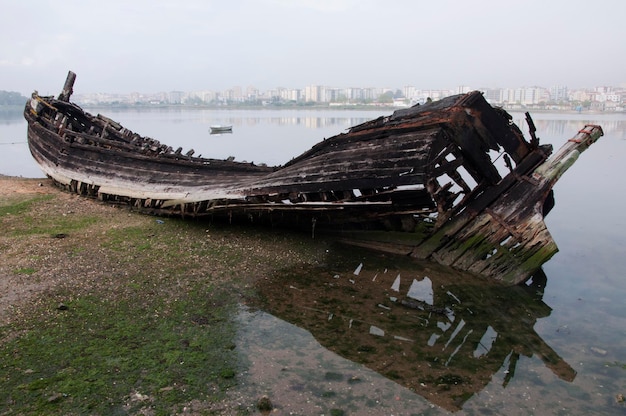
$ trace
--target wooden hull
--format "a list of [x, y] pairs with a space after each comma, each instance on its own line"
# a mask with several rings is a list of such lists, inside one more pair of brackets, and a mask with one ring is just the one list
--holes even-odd
[[[600, 126], [588, 126], [551, 159], [552, 146], [540, 146], [532, 131], [528, 142], [506, 112], [490, 106], [478, 92], [446, 98], [440, 101], [400, 111], [351, 128], [349, 132], [324, 140], [283, 166], [271, 167], [233, 161], [193, 157], [193, 150], [184, 154], [150, 138], [139, 136], [106, 117], [90, 115], [69, 101], [74, 77], [70, 76], [59, 99], [34, 95], [25, 108], [30, 152], [46, 174], [69, 190], [105, 201], [127, 204], [136, 209], [159, 215], [197, 216], [225, 215], [230, 218], [265, 219], [277, 223], [310, 227], [313, 233], [323, 228], [341, 231], [342, 237], [355, 244], [432, 260], [464, 270], [472, 271], [511, 284], [525, 280], [558, 250], [543, 222], [545, 201], [552, 202], [550, 189], [576, 156], [603, 134]], [[507, 161], [504, 173], [492, 160], [494, 154]]]

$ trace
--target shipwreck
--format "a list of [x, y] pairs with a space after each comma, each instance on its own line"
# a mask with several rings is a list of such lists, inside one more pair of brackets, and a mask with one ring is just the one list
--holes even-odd
[[559, 250], [543, 220], [554, 203], [552, 187], [582, 153], [603, 134], [600, 126], [586, 125], [554, 154], [551, 145], [540, 144], [530, 115], [526, 113], [530, 137], [528, 141], [507, 111], [490, 105], [478, 91], [400, 110], [353, 127], [346, 132], [323, 140], [281, 167], [193, 156], [193, 149], [185, 152], [131, 131], [103, 115], [91, 115], [70, 101], [76, 75], [70, 71], [59, 97], [41, 96], [35, 91], [24, 109], [30, 152], [45, 174], [62, 188], [106, 202], [125, 205], [149, 214], [187, 217], [222, 216], [230, 219], [267, 220], [274, 224], [332, 230], [354, 244], [433, 261], [491, 278], [510, 285], [525, 281]]

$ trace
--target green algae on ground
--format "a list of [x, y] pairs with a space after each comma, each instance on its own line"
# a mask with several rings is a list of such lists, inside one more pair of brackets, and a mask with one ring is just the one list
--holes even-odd
[[52, 195], [46, 195], [36, 196], [28, 195], [26, 196], [18, 196], [1, 200], [0, 201], [0, 217], [7, 215], [18, 215], [29, 210], [31, 206], [37, 203], [50, 200], [54, 198]]
[[65, 235], [65, 233], [81, 230], [98, 221], [98, 217], [91, 215], [67, 215], [67, 212], [60, 215], [48, 215], [34, 217], [30, 212], [38, 205], [44, 206], [55, 201], [54, 195], [26, 196], [22, 196], [6, 199], [0, 202], [0, 218], [4, 218], [7, 216], [14, 216], [19, 217], [19, 221], [12, 221], [10, 229], [8, 227], [3, 231], [13, 236], [43, 235], [54, 236]]
[[235, 328], [230, 319], [232, 303], [224, 302], [220, 294], [206, 294], [214, 288], [206, 288], [192, 293], [165, 310], [157, 299], [147, 303], [136, 303], [129, 301], [114, 302], [90, 296], [78, 298], [66, 303], [63, 309], [51, 313], [45, 324], [29, 330], [23, 335], [0, 347], [3, 386], [2, 401], [20, 413], [66, 414], [75, 412], [97, 414], [131, 413], [145, 407], [151, 408], [158, 414], [168, 414], [177, 406], [195, 399], [214, 401], [220, 399], [223, 391], [235, 382], [232, 376], [237, 361], [231, 346]]

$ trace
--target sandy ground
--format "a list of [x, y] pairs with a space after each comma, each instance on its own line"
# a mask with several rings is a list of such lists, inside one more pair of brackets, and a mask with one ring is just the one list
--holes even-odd
[[0, 198], [4, 200], [16, 194], [47, 194], [57, 192], [52, 186], [51, 181], [47, 179], [27, 179], [0, 175]]
[[[20, 274], [15, 273], [15, 268], [21, 261], [14, 256], [22, 249], [15, 247], [14, 242], [10, 242], [5, 233], [9, 227], [9, 221], [2, 217], [3, 232], [0, 238], [0, 257], [2, 261], [0, 265], [0, 325], [10, 322], [11, 311], [18, 303], [23, 304], [30, 301], [32, 297], [49, 287], [52, 282], [40, 281], [30, 281]], [[50, 181], [42, 179], [25, 179], [0, 176], [0, 205], [21, 196], [34, 195], [42, 195], [56, 191], [52, 187]]]
[[[69, 284], [74, 280], [84, 279], [87, 270], [67, 262], [67, 253], [71, 245], [80, 242], [88, 252], [96, 250], [98, 239], [94, 236], [115, 221], [126, 215], [123, 221], [129, 221], [127, 214], [121, 210], [64, 192], [54, 186], [50, 179], [29, 179], [0, 176], [0, 207], [34, 198], [44, 197], [49, 194], [54, 194], [54, 198], [41, 200], [29, 208], [27, 218], [21, 215], [5, 214], [0, 217], [0, 325], [4, 325], [19, 317], [24, 310], [42, 297], [46, 290], [60, 283]], [[77, 213], [97, 216], [103, 220], [94, 227], [90, 226], [86, 232], [74, 235], [69, 240], [56, 235], [24, 234], [23, 230], [28, 227], [25, 222], [35, 225], [41, 222], [56, 217], [71, 217]]]

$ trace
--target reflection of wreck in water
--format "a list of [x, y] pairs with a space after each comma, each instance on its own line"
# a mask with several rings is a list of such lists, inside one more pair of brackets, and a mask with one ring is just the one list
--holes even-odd
[[546, 277], [542, 272], [533, 277], [533, 284], [505, 288], [436, 264], [407, 262], [394, 258], [389, 264], [400, 265], [388, 270], [382, 266], [354, 265], [349, 268], [338, 264], [322, 270], [313, 268], [288, 270], [279, 276], [259, 284], [262, 308], [277, 317], [309, 331], [322, 346], [352, 361], [357, 362], [414, 391], [435, 404], [452, 411], [460, 410], [467, 400], [490, 383], [494, 374], [504, 370], [504, 388], [514, 376], [519, 356], [538, 356], [561, 380], [572, 381], [577, 373], [532, 329], [538, 318], [548, 317], [552, 310], [541, 300]]

